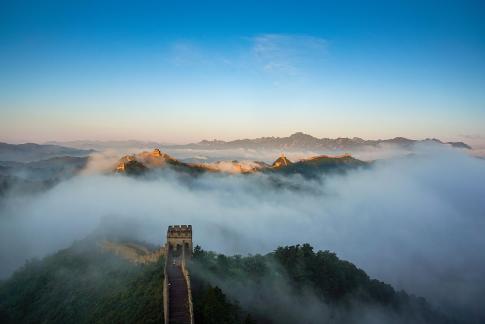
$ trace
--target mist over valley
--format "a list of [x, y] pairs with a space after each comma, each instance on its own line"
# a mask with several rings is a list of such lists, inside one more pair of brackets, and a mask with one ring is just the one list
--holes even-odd
[[[101, 230], [116, 236], [118, 229], [129, 223], [129, 239], [157, 245], [163, 244], [163, 229], [172, 223], [191, 224], [194, 229], [194, 241], [206, 250], [227, 255], [267, 254], [279, 247], [308, 243], [318, 250], [328, 250], [353, 263], [370, 275], [408, 293], [424, 297], [431, 305], [450, 319], [480, 322], [484, 317], [480, 302], [485, 293], [485, 259], [482, 254], [485, 206], [481, 198], [485, 190], [485, 162], [462, 150], [435, 143], [418, 143], [395, 157], [366, 161], [359, 160], [350, 155], [332, 156], [322, 154], [292, 161], [283, 155], [274, 159], [273, 163], [251, 161], [183, 162], [159, 150], [146, 151], [124, 156], [109, 151], [92, 153], [89, 158], [59, 157], [37, 162], [2, 162], [3, 176], [23, 179], [24, 183], [12, 182], [1, 193], [1, 276], [6, 279], [27, 260], [47, 256]], [[210, 276], [206, 280], [224, 289], [231, 298], [242, 301], [246, 298], [231, 291], [230, 286]], [[25, 181], [39, 181], [44, 184], [32, 191]], [[315, 308], [320, 310], [330, 306], [317, 302]], [[244, 307], [253, 307], [244, 301]]]

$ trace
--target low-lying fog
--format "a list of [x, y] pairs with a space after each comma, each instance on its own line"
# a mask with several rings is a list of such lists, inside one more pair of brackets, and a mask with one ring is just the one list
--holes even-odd
[[[242, 148], [238, 149], [227, 149], [221, 150], [208, 149], [174, 148], [169, 146], [160, 148], [161, 150], [182, 161], [187, 162], [199, 163], [204, 162], [211, 162], [223, 160], [229, 161], [233, 160], [246, 161], [260, 161], [268, 163], [272, 163], [281, 153], [281, 149], [246, 149]], [[382, 144], [375, 146], [364, 146], [351, 152], [355, 158], [366, 161], [391, 158], [403, 156], [413, 152], [413, 150], [404, 148], [389, 144]], [[123, 155], [134, 154], [144, 151], [149, 151], [154, 148], [140, 147], [131, 147], [124, 150], [117, 148], [111, 148], [101, 151], [100, 155], [104, 157], [110, 157], [111, 159], [118, 158]], [[323, 152], [300, 149], [286, 149], [284, 152], [287, 157], [293, 161], [319, 155]], [[326, 150], [324, 154], [333, 155], [341, 155], [347, 152], [340, 150]]]
[[137, 224], [132, 230], [139, 239], [162, 244], [167, 226], [171, 224], [192, 224], [194, 229], [194, 242], [207, 249], [229, 254], [266, 253], [281, 245], [290, 245], [308, 242], [318, 249], [335, 251], [339, 257], [351, 261], [374, 277], [415, 294], [426, 297], [431, 302], [469, 312], [483, 315], [485, 310], [481, 309], [485, 295], [485, 161], [468, 156], [457, 150], [425, 147], [420, 149], [416, 155], [379, 161], [371, 168], [350, 172], [346, 175], [325, 176], [322, 181], [310, 181], [294, 176], [290, 181], [301, 185], [308, 190], [296, 191], [274, 188], [263, 174], [249, 175], [206, 175], [189, 182], [180, 182], [176, 176], [155, 177], [151, 179], [135, 179], [120, 175], [102, 175], [95, 172], [86, 173], [63, 182], [46, 192], [31, 196], [9, 196], [0, 212], [0, 277], [4, 278], [29, 258], [42, 256], [68, 246], [76, 239], [81, 239], [95, 230], [106, 216], [116, 217], [120, 222], [131, 221]]

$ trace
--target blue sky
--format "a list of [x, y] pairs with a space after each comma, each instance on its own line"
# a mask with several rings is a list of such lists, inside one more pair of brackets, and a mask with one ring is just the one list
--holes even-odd
[[298, 130], [320, 137], [358, 136], [366, 138], [384, 138], [398, 136], [455, 139], [464, 135], [485, 136], [485, 3], [481, 1], [153, 1], [146, 2], [102, 1], [3, 1], [0, 5], [0, 140], [11, 142], [86, 139], [141, 139], [183, 143], [208, 138], [230, 139], [264, 136], [286, 136]]

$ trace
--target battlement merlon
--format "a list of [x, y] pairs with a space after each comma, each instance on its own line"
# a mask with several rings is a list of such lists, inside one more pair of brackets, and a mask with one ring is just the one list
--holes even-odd
[[190, 225], [173, 225], [168, 227], [167, 234], [167, 238], [192, 238], [192, 226]]
[[166, 249], [167, 253], [173, 252], [176, 254], [180, 253], [181, 251], [186, 253], [185, 256], [189, 259], [193, 251], [192, 234], [192, 225], [173, 225], [168, 227], [167, 234]]

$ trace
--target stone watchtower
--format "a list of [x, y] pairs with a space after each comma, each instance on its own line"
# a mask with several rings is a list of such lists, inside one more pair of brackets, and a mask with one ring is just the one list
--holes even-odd
[[182, 254], [182, 251], [184, 251], [186, 257], [190, 257], [192, 252], [193, 247], [192, 238], [192, 225], [174, 225], [168, 227], [167, 234], [166, 250], [168, 254], [173, 254], [174, 256], [178, 256]]

